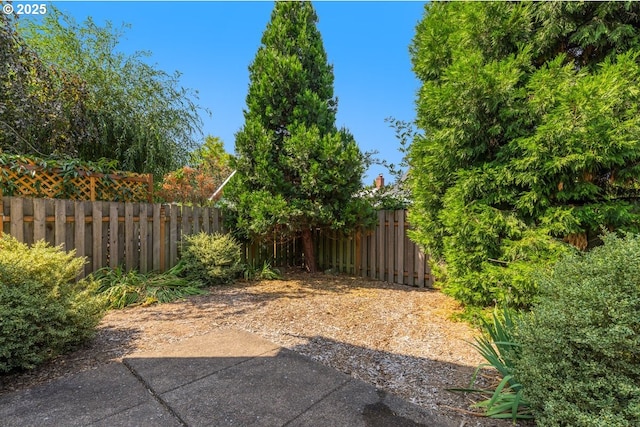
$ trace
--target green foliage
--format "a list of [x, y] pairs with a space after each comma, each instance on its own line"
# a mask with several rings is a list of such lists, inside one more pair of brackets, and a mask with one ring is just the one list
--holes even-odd
[[73, 252], [66, 253], [41, 241], [30, 247], [5, 234], [0, 237], [0, 339], [0, 372], [7, 372], [20, 369], [30, 369], [70, 349], [91, 337], [104, 312], [104, 301], [95, 295], [96, 283], [90, 280], [75, 281], [85, 262], [83, 258], [75, 258]]
[[209, 199], [233, 172], [231, 166], [232, 156], [225, 151], [222, 141], [217, 137], [207, 135], [203, 144], [191, 154], [191, 161], [192, 167], [187, 166], [164, 175], [162, 182], [154, 193], [156, 199], [166, 202], [174, 202], [192, 204], [203, 206], [213, 203]]
[[180, 262], [184, 264], [181, 274], [191, 280], [200, 281], [208, 286], [226, 284], [231, 283], [243, 269], [241, 262], [241, 246], [230, 234], [209, 234], [202, 232], [198, 234], [186, 236], [183, 243]]
[[243, 272], [244, 280], [278, 280], [282, 279], [282, 276], [280, 270], [272, 267], [268, 261], [264, 261], [262, 267], [256, 267], [255, 263], [245, 265]]
[[15, 30], [17, 21], [12, 15], [0, 14], [0, 150], [17, 153], [74, 155], [82, 143], [93, 140], [95, 134], [85, 105], [88, 99], [86, 84], [62, 67], [58, 67], [45, 63]]
[[[246, 239], [269, 236], [275, 231], [284, 234], [309, 234], [312, 228], [331, 227], [335, 229], [346, 229], [355, 226], [361, 218], [360, 208], [363, 202], [352, 196], [360, 189], [365, 159], [351, 134], [345, 129], [337, 130], [335, 124], [337, 102], [333, 94], [333, 70], [328, 63], [321, 36], [316, 26], [317, 16], [310, 2], [277, 2], [255, 58], [249, 68], [250, 81], [244, 127], [236, 134], [237, 159], [234, 165], [238, 172], [225, 191], [226, 218], [239, 237]], [[304, 245], [305, 259], [315, 265], [313, 245]]]
[[96, 292], [105, 296], [110, 308], [121, 309], [128, 306], [141, 305], [148, 305], [156, 303], [167, 303], [193, 295], [199, 295], [205, 293], [200, 282], [188, 280], [179, 276], [184, 268], [184, 262], [180, 262], [171, 269], [163, 273], [148, 273], [144, 274], [136, 271], [126, 271], [120, 266], [114, 269], [106, 268], [99, 270], [92, 275], [100, 284]]
[[[20, 20], [19, 33], [29, 47], [35, 50], [44, 63], [54, 69], [62, 69], [80, 82], [85, 96], [80, 104], [86, 113], [90, 134], [76, 145], [76, 156], [85, 160], [96, 160], [103, 157], [117, 160], [123, 169], [143, 173], [153, 173], [157, 180], [164, 174], [188, 163], [189, 150], [194, 147], [193, 135], [199, 133], [201, 128], [200, 107], [196, 104], [197, 94], [180, 86], [180, 73], [170, 74], [146, 62], [149, 52], [137, 52], [128, 56], [115, 50], [126, 27], [116, 28], [108, 21], [104, 27], [98, 26], [90, 17], [81, 25], [54, 7], [50, 7], [42, 20]], [[63, 83], [59, 76], [55, 75], [51, 77], [57, 86]]]
[[551, 274], [544, 277], [541, 298], [530, 316], [525, 318], [516, 339], [523, 346], [516, 363], [515, 374], [522, 383], [540, 426], [600, 426], [623, 427], [640, 425], [640, 305], [640, 236], [628, 235], [622, 238], [609, 234], [603, 237], [604, 245], [582, 255], [570, 256], [558, 263]]
[[[529, 419], [533, 418], [528, 402], [524, 396], [524, 389], [514, 376], [514, 369], [520, 353], [520, 345], [517, 341], [516, 334], [516, 326], [521, 319], [506, 309], [500, 314], [494, 310], [492, 322], [482, 319], [482, 329], [484, 333], [481, 337], [476, 338], [473, 345], [476, 349], [487, 362], [479, 366], [473, 376], [470, 387], [466, 389], [455, 389], [455, 391], [478, 393], [488, 398], [479, 402], [473, 406], [483, 409], [486, 416], [496, 418]], [[485, 390], [472, 388], [481, 369], [487, 368], [491, 367], [499, 373], [500, 381], [493, 390]]]
[[81, 160], [76, 158], [42, 158], [33, 156], [8, 154], [0, 152], [0, 190], [2, 195], [9, 196], [22, 194], [21, 189], [15, 179], [11, 179], [10, 171], [19, 177], [28, 175], [35, 176], [35, 172], [32, 167], [36, 167], [47, 175], [54, 175], [62, 177], [59, 186], [55, 187], [56, 193], [49, 192], [47, 188], [42, 188], [42, 181], [36, 181], [34, 187], [35, 191], [29, 196], [38, 197], [50, 197], [66, 199], [76, 199], [83, 194], [74, 181], [81, 173], [87, 176], [94, 175], [96, 184], [95, 191], [97, 200], [127, 201], [131, 194], [131, 190], [123, 188], [116, 192], [108, 190], [113, 187], [114, 181], [111, 175], [116, 174], [120, 177], [132, 176], [132, 173], [117, 170], [117, 162], [112, 160], [100, 159], [94, 162]]
[[580, 247], [596, 245], [600, 227], [636, 231], [640, 223], [639, 194], [640, 147], [637, 143], [640, 129], [640, 5], [636, 2], [615, 3], [589, 2], [435, 2], [427, 5], [425, 17], [418, 25], [411, 49], [414, 70], [422, 82], [417, 105], [417, 126], [424, 132], [414, 136], [408, 155], [413, 202], [409, 217], [414, 229], [411, 237], [427, 250], [434, 259], [447, 264], [447, 278], [443, 288], [465, 304], [485, 306], [496, 302], [516, 307], [528, 307], [537, 291], [531, 271], [549, 266], [564, 252], [562, 240], [585, 242]]

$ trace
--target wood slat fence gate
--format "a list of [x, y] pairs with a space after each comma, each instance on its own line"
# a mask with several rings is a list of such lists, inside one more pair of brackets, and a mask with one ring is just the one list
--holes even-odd
[[164, 271], [177, 264], [179, 244], [183, 236], [200, 232], [223, 232], [222, 219], [218, 209], [206, 207], [193, 207], [171, 204], [89, 201], [81, 201], [11, 197], [2, 197], [2, 232], [10, 234], [20, 241], [30, 244], [43, 239], [49, 243], [67, 250], [75, 249], [77, 256], [86, 256], [88, 260], [83, 273], [88, 274], [103, 267], [123, 266], [145, 272], [153, 270]]

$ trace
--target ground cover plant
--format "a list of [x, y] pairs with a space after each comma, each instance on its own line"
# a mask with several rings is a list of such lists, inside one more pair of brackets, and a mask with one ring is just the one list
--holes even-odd
[[630, 234], [624, 237], [608, 234], [603, 237], [604, 245], [585, 254], [568, 257], [557, 264], [550, 276], [544, 278], [540, 301], [518, 329], [517, 340], [521, 346], [520, 356], [516, 359], [514, 375], [520, 380], [540, 426], [560, 426], [593, 427], [598, 426], [627, 427], [640, 425], [640, 315], [640, 236]]
[[171, 302], [188, 296], [201, 294], [205, 293], [202, 282], [190, 280], [180, 276], [185, 266], [184, 261], [180, 263], [163, 273], [152, 272], [144, 274], [134, 270], [126, 271], [120, 266], [114, 269], [110, 268], [104, 268], [94, 273], [93, 277], [100, 283], [97, 292], [106, 298], [109, 308], [120, 309], [129, 306]]
[[85, 258], [76, 258], [74, 251], [66, 253], [41, 241], [30, 247], [3, 233], [0, 242], [0, 372], [7, 372], [18, 369], [30, 369], [78, 345], [92, 336], [104, 312], [105, 306], [103, 299], [95, 294], [97, 283], [91, 280], [75, 281], [85, 262]]

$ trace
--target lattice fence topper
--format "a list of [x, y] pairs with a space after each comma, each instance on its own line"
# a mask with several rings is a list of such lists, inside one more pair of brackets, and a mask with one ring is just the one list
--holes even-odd
[[4, 164], [0, 164], [0, 190], [2, 195], [7, 196], [33, 197], [76, 200], [105, 201], [147, 202], [152, 202], [153, 192], [153, 178], [151, 174], [139, 174], [127, 172], [101, 173], [75, 167], [44, 167], [29, 159], [22, 159], [18, 162], [11, 162]]

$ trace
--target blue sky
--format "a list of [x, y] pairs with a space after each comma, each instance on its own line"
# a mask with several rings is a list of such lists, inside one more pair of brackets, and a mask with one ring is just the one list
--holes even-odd
[[[181, 85], [199, 91], [199, 104], [211, 111], [211, 117], [203, 116], [205, 134], [220, 136], [228, 152], [234, 152], [234, 135], [242, 127], [246, 96], [249, 83], [248, 68], [260, 44], [261, 36], [270, 18], [274, 2], [137, 1], [99, 2], [87, 1], [54, 2], [60, 10], [82, 23], [89, 15], [101, 26], [107, 19], [117, 26], [123, 23], [131, 24], [118, 49], [126, 53], [142, 50], [151, 51], [149, 62], [168, 72], [181, 71]], [[414, 99], [419, 83], [412, 72], [408, 48], [424, 9], [424, 2], [354, 2], [313, 2], [319, 18], [318, 27], [322, 35], [329, 61], [334, 67], [334, 93], [339, 98], [337, 121], [338, 127], [345, 126], [352, 132], [362, 151], [378, 150], [380, 158], [396, 163], [402, 159], [394, 132], [383, 119], [390, 116], [407, 121], [415, 119]], [[371, 166], [363, 183], [371, 184], [376, 175], [387, 172], [380, 166]]]

